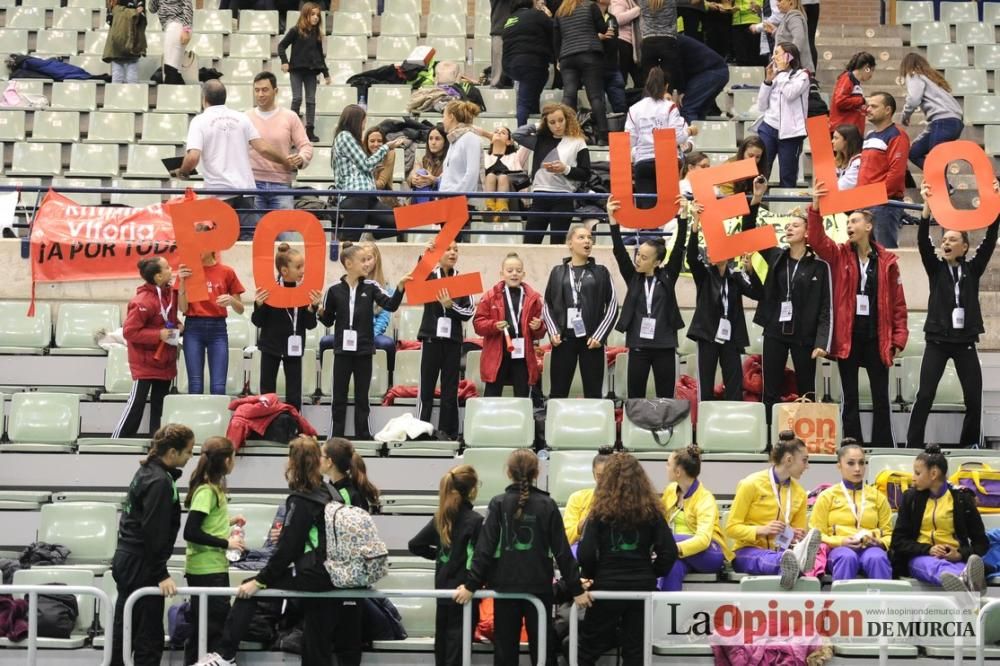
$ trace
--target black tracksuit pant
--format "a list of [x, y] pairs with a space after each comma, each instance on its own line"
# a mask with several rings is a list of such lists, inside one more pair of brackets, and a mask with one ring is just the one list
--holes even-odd
[[579, 364], [584, 393], [584, 397], [598, 399], [602, 397], [603, 378], [606, 361], [604, 346], [588, 350], [587, 343], [588, 337], [571, 337], [563, 336], [561, 344], [554, 347], [551, 352], [550, 383], [550, 398], [568, 398], [577, 366]]
[[844, 436], [854, 438], [864, 443], [860, 420], [860, 404], [858, 384], [858, 373], [860, 368], [864, 367], [868, 375], [873, 405], [873, 417], [872, 436], [869, 445], [880, 447], [895, 447], [891, 424], [891, 408], [889, 396], [889, 368], [882, 363], [877, 339], [854, 335], [850, 355], [846, 358], [838, 361], [838, 365], [843, 393], [842, 404], [842, 417]]
[[369, 396], [373, 364], [373, 354], [345, 353], [343, 354], [334, 354], [333, 369], [332, 408], [332, 421], [331, 434], [335, 437], [343, 437], [346, 429], [346, 415], [350, 382], [352, 375], [354, 379], [354, 435], [356, 439], [371, 440], [369, 420], [370, 413]]
[[578, 655], [579, 666], [594, 666], [603, 654], [610, 649], [620, 646], [623, 666], [639, 666], [643, 663], [644, 633], [644, 607], [642, 601], [614, 600], [601, 600], [595, 602], [587, 611], [580, 630], [580, 641]]
[[135, 437], [138, 432], [148, 397], [150, 410], [149, 425], [150, 436], [160, 427], [164, 399], [169, 392], [171, 380], [160, 380], [140, 379], [134, 381], [124, 412], [112, 436], [116, 438], [128, 438]]
[[965, 407], [965, 413], [959, 443], [963, 446], [979, 445], [981, 437], [982, 396], [983, 385], [982, 370], [975, 344], [970, 342], [960, 343], [948, 343], [927, 341], [921, 365], [918, 392], [911, 412], [907, 436], [907, 446], [924, 448], [925, 431], [927, 419], [948, 360], [952, 358], [962, 388]]
[[[129, 596], [142, 587], [157, 586], [160, 581], [149, 575], [147, 564], [142, 556], [117, 549], [113, 558], [111, 572], [116, 583], [117, 593], [113, 619], [113, 630], [111, 666], [124, 666], [123, 645], [124, 606]], [[133, 607], [132, 640], [132, 650], [135, 666], [160, 666], [164, 643], [164, 629], [163, 618], [165, 598], [158, 595], [142, 597]]]
[[[230, 608], [230, 599], [225, 596], [208, 596], [207, 601], [207, 651], [210, 653], [218, 651], [222, 636], [223, 630]], [[197, 597], [191, 599], [188, 620], [194, 631], [185, 643], [185, 664], [196, 664], [201, 656], [198, 651], [199, 601]], [[225, 588], [229, 587], [229, 578], [228, 573], [214, 573], [210, 574], [186, 574], [185, 578], [188, 585], [192, 587], [216, 587]]]
[[[509, 354], [505, 351], [495, 381], [486, 383], [484, 390], [484, 397], [502, 397], [503, 389], [507, 384], [512, 386], [515, 397], [529, 397], [530, 393], [527, 364], [527, 359], [511, 359]], [[526, 353], [533, 353], [533, 348], [527, 348]]]
[[[544, 237], [544, 231], [550, 229], [550, 245], [563, 245], [572, 221], [572, 214], [575, 210], [575, 204], [569, 193], [565, 198], [560, 197], [542, 198], [533, 199], [530, 211], [532, 215], [528, 217], [525, 227], [526, 232], [524, 242], [528, 244], [541, 244]], [[553, 215], [544, 215], [551, 212]]]
[[716, 367], [721, 366], [723, 379], [724, 391], [723, 399], [729, 401], [743, 401], [743, 374], [740, 348], [731, 342], [722, 343], [698, 341], [698, 380], [700, 401], [707, 401], [714, 400], [714, 390]]
[[795, 369], [797, 391], [800, 397], [812, 392], [816, 401], [815, 392], [816, 361], [811, 358], [813, 347], [806, 345], [794, 345], [773, 337], [769, 337], [765, 335], [763, 341], [762, 369], [763, 379], [763, 402], [765, 406], [767, 422], [771, 423], [773, 405], [780, 401], [786, 363], [790, 353]]
[[[436, 606], [434, 649], [435, 655], [435, 666], [463, 666], [462, 658], [463, 636], [463, 606], [455, 603], [450, 600], [438, 600]], [[472, 628], [474, 629], [477, 623], [477, 601], [473, 601]]]
[[[532, 664], [538, 664], [538, 623], [535, 606], [525, 600], [505, 600], [495, 599], [494, 604], [494, 666], [508, 666], [519, 663], [519, 650], [522, 619], [527, 631]], [[552, 595], [537, 594], [545, 610], [547, 638], [547, 646], [546, 664], [556, 664], [556, 640], [552, 624], [552, 615], [553, 599]]]
[[262, 352], [260, 364], [260, 380], [259, 384], [260, 394], [277, 393], [277, 376], [279, 365], [283, 366], [285, 377], [285, 403], [293, 406], [301, 412], [302, 406], [302, 357], [279, 356], [266, 352]]
[[666, 349], [630, 349], [628, 356], [627, 379], [627, 390], [628, 398], [642, 398], [647, 397], [646, 390], [649, 372], [652, 371], [655, 385], [656, 398], [673, 398], [676, 378], [676, 350], [672, 348]]
[[427, 340], [422, 343], [419, 394], [419, 419], [430, 423], [433, 410], [434, 391], [440, 375], [440, 405], [438, 431], [453, 439], [457, 439], [459, 430], [458, 415], [458, 391], [461, 359], [462, 343], [449, 340]]

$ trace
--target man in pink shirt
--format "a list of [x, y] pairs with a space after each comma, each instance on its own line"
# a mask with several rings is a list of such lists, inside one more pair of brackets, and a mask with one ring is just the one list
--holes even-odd
[[263, 157], [254, 150], [250, 152], [251, 167], [258, 192], [255, 198], [255, 208], [261, 210], [294, 209], [294, 197], [280, 192], [291, 189], [298, 170], [307, 168], [313, 154], [313, 149], [299, 116], [290, 110], [276, 106], [277, 84], [276, 77], [270, 72], [264, 71], [255, 76], [253, 86], [254, 90], [255, 108], [246, 114], [263, 139], [281, 151], [287, 151], [290, 155], [289, 161], [294, 168], [287, 168], [270, 161]]

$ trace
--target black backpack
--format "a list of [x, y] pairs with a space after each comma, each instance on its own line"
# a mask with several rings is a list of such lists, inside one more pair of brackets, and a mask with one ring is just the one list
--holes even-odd
[[[656, 399], [630, 398], [625, 401], [625, 415], [635, 426], [650, 431], [657, 445], [663, 447], [667, 446], [672, 438], [674, 426], [688, 416], [690, 409], [690, 401], [661, 398]], [[658, 433], [665, 431], [670, 433], [666, 441], [661, 441]]]
[[37, 602], [37, 635], [40, 637], [66, 639], [70, 637], [75, 626], [79, 615], [78, 601], [74, 595], [46, 594], [39, 594]]

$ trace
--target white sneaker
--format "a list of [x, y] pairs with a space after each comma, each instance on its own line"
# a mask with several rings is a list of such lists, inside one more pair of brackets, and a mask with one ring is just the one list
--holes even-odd
[[798, 559], [795, 553], [791, 550], [787, 550], [782, 553], [780, 564], [780, 573], [781, 571], [780, 584], [781, 588], [788, 590], [792, 590], [801, 572]]
[[983, 560], [980, 556], [974, 554], [969, 557], [965, 568], [961, 576], [962, 581], [969, 591], [981, 594], [985, 593], [987, 588], [987, 584], [985, 576], [985, 568]]
[[948, 572], [941, 574], [941, 584], [943, 589], [948, 592], [957, 593], [966, 593], [969, 591], [963, 579], [964, 575], [960, 576]]
[[236, 660], [227, 660], [217, 653], [210, 653], [197, 662], [194, 666], [236, 666]]
[[792, 548], [792, 551], [795, 555], [798, 561], [801, 572], [806, 573], [811, 571], [815, 565], [815, 561], [818, 550], [821, 543], [821, 534], [818, 529], [814, 528], [809, 530], [801, 541]]

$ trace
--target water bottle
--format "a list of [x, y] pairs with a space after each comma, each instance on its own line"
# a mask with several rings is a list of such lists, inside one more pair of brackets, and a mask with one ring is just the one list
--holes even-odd
[[[226, 552], [227, 561], [236, 562], [242, 558], [243, 552], [240, 548], [229, 548]], [[230, 535], [230, 538], [236, 538], [243, 539], [245, 534], [243, 527], [239, 525], [233, 525]]]

